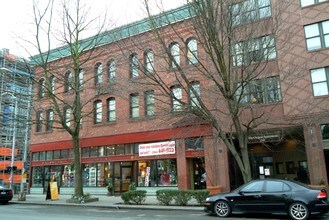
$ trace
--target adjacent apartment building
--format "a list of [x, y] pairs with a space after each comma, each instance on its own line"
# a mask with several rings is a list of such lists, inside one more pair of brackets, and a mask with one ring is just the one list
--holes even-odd
[[[216, 138], [214, 130], [207, 120], [184, 114], [185, 109], [200, 108], [197, 95], [207, 101], [206, 91], [211, 91], [213, 87], [211, 79], [200, 78], [201, 64], [213, 70], [211, 59], [200, 36], [190, 25], [195, 15], [187, 5], [155, 16], [157, 28], [165, 40], [160, 43], [155, 36], [148, 19], [143, 20], [106, 32], [93, 52], [96, 56], [91, 56], [83, 65], [78, 77], [72, 80], [72, 69], [62, 64], [69, 61], [65, 46], [51, 51], [49, 65], [58, 72], [46, 83], [43, 70], [36, 65], [35, 78], [38, 82], [34, 88], [35, 98], [32, 118], [35, 122], [31, 130], [30, 193], [44, 193], [50, 180], [57, 179], [61, 188], [61, 193], [72, 193], [74, 185], [74, 170], [72, 154], [72, 142], [66, 130], [55, 128], [56, 116], [44, 86], [68, 102], [74, 95], [70, 84], [75, 80], [81, 80], [83, 99], [87, 100], [84, 112], [86, 116], [81, 121], [80, 145], [83, 168], [83, 181], [86, 192], [103, 193], [108, 184], [114, 185], [114, 193], [125, 192], [131, 183], [150, 192], [163, 188], [202, 189], [220, 185], [223, 191], [233, 189], [243, 182], [236, 162], [222, 141]], [[231, 52], [232, 65], [239, 69], [246, 62], [256, 62], [261, 66], [260, 52], [267, 57], [262, 72], [246, 86], [241, 86], [244, 96], [239, 100], [248, 108], [261, 106], [262, 111], [269, 113], [268, 124], [259, 126], [248, 138], [248, 149], [253, 178], [265, 177], [288, 178], [311, 184], [328, 183], [329, 167], [329, 77], [329, 1], [309, 0], [292, 0], [287, 7], [280, 7], [279, 1], [269, 0], [248, 0], [244, 1], [232, 1], [228, 8], [232, 11], [232, 24], [236, 30], [256, 23], [253, 39], [245, 40], [241, 34], [241, 42], [234, 42]], [[154, 89], [144, 79], [154, 71], [166, 75], [165, 80], [171, 92], [166, 97], [160, 88]], [[188, 71], [191, 90], [185, 90], [177, 85], [176, 72]], [[68, 127], [72, 118], [70, 108], [60, 105]], [[219, 99], [212, 107], [220, 109], [223, 104]], [[279, 29], [274, 30], [278, 15], [281, 19]], [[270, 27], [265, 32], [260, 30], [262, 26]], [[168, 53], [164, 52], [162, 44], [168, 48]], [[243, 117], [253, 117], [246, 113]], [[182, 103], [186, 99], [187, 107]], [[222, 121], [223, 128], [227, 122]]]

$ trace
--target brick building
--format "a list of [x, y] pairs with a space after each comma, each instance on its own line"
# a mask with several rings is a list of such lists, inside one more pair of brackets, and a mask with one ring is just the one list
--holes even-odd
[[[84, 83], [82, 94], [85, 100], [91, 99], [83, 112], [91, 112], [81, 121], [81, 135], [80, 139], [81, 157], [84, 168], [84, 184], [86, 191], [104, 193], [104, 187], [111, 183], [116, 193], [124, 192], [133, 181], [138, 187], [152, 191], [162, 188], [201, 189], [214, 185], [221, 185], [224, 192], [241, 184], [241, 178], [236, 163], [222, 142], [214, 138], [212, 126], [196, 118], [188, 118], [180, 112], [184, 107], [177, 100], [162, 96], [149, 85], [135, 82], [143, 80], [142, 72], [150, 72], [154, 69], [168, 75], [166, 79], [175, 99], [188, 100], [196, 99], [191, 93], [183, 93], [180, 88], [175, 87], [175, 78], [171, 75], [172, 68], [179, 64], [181, 69], [188, 70], [191, 84], [196, 92], [202, 96], [203, 92], [212, 87], [210, 82], [200, 76], [193, 57], [197, 57], [207, 65], [211, 65], [206, 53], [199, 45], [198, 39], [189, 22], [193, 18], [188, 7], [184, 6], [157, 16], [158, 21], [168, 21], [159, 27], [171, 52], [173, 63], [166, 59], [160, 43], [155, 39], [146, 19], [106, 32], [93, 54], [99, 54], [86, 61], [78, 78]], [[315, 184], [328, 182], [329, 156], [327, 144], [328, 111], [329, 41], [329, 1], [320, 1], [293, 0], [290, 6], [282, 10], [282, 28], [274, 34], [260, 35], [258, 42], [268, 42], [259, 47], [267, 49], [269, 57], [266, 68], [267, 76], [258, 79], [258, 94], [263, 94], [262, 98], [251, 93], [246, 95], [247, 102], [256, 100], [265, 112], [270, 112], [271, 120], [279, 123], [259, 127], [258, 131], [248, 137], [250, 161], [253, 179], [262, 175], [281, 178], [297, 179], [303, 182]], [[31, 133], [31, 172], [30, 189], [32, 193], [42, 193], [50, 180], [54, 177], [59, 180], [62, 193], [73, 193], [74, 168], [72, 164], [72, 142], [67, 132], [62, 129], [52, 129], [52, 124], [57, 120], [43, 88], [44, 83], [43, 72], [39, 67], [35, 71], [36, 78], [39, 82], [35, 88], [36, 97], [34, 118], [36, 123]], [[260, 25], [273, 24], [276, 1], [250, 1], [246, 3], [254, 6], [249, 10]], [[51, 66], [56, 67], [64, 82], [72, 80], [70, 69], [63, 65], [69, 58], [58, 56], [65, 53], [66, 47], [51, 50], [54, 59], [50, 61]], [[72, 92], [67, 82], [59, 86], [60, 77], [50, 82], [50, 88], [64, 99], [71, 100]], [[63, 105], [63, 115], [67, 115], [66, 123], [70, 124], [70, 110]], [[233, 63], [238, 66], [239, 62], [239, 54], [236, 50], [232, 56]], [[241, 2], [233, 5], [240, 8], [245, 2]]]

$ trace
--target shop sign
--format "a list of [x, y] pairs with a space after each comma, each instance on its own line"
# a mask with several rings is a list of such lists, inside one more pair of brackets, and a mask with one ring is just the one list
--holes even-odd
[[166, 142], [162, 142], [146, 144], [140, 144], [139, 147], [139, 156], [151, 156], [160, 155], [175, 154], [175, 141], [168, 141]]

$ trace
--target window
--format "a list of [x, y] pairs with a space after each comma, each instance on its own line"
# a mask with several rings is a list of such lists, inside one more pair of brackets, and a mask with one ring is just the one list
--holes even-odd
[[78, 86], [79, 84], [79, 89], [82, 90], [84, 85], [83, 74], [84, 76], [84, 72], [81, 68], [79, 71], [79, 82]]
[[240, 191], [246, 193], [251, 193], [262, 192], [264, 183], [263, 181], [254, 181], [256, 182], [252, 182], [241, 189]]
[[45, 90], [45, 81], [43, 78], [39, 80], [38, 85], [38, 96], [39, 98], [43, 98], [45, 94], [44, 92]]
[[70, 127], [71, 123], [71, 117], [70, 119], [71, 115], [71, 109], [67, 107], [65, 107], [64, 110], [64, 122], [66, 125], [66, 126]]
[[309, 25], [305, 26], [304, 28], [306, 40], [307, 50], [311, 51], [312, 50], [329, 47], [329, 20], [328, 20], [326, 21], [325, 21]]
[[52, 111], [51, 109], [47, 111], [46, 114], [46, 131], [50, 131], [52, 130], [53, 120], [53, 109]]
[[96, 100], [94, 103], [94, 122], [95, 124], [99, 124], [102, 123], [102, 101], [100, 100]]
[[232, 57], [234, 67], [235, 66], [248, 65], [252, 62], [261, 61], [265, 61], [273, 59], [277, 58], [276, 57], [276, 47], [275, 49], [276, 44], [275, 41], [274, 36], [265, 36], [257, 38], [248, 41], [242, 42], [235, 44], [232, 50], [233, 54]]
[[198, 55], [197, 44], [197, 40], [195, 39], [189, 39], [187, 43], [187, 64], [194, 64], [198, 62]]
[[65, 75], [64, 90], [64, 92], [68, 92], [72, 90], [72, 75], [70, 71], [68, 71]]
[[111, 122], [116, 120], [116, 103], [115, 98], [112, 97], [112, 98], [107, 99], [107, 108], [108, 110], [107, 119], [110, 123]]
[[182, 89], [180, 87], [176, 86], [174, 87], [172, 87], [172, 111], [176, 112], [178, 111], [182, 111]]
[[260, 79], [254, 80], [244, 85], [240, 84], [238, 90], [237, 88], [236, 99], [240, 101], [238, 102], [245, 103], [252, 103], [256, 104], [265, 103], [272, 103], [276, 102], [281, 101], [281, 93], [279, 77], [277, 76], [275, 77], [271, 77]]
[[41, 132], [42, 130], [43, 117], [43, 113], [41, 112], [37, 112], [36, 117], [36, 132]]
[[327, 1], [329, 0], [301, 0], [301, 6], [304, 7], [315, 4]]
[[173, 43], [172, 45], [171, 43], [170, 49], [171, 67], [173, 68], [177, 68], [180, 64], [180, 48], [178, 43]]
[[49, 92], [50, 94], [54, 94], [55, 92], [55, 77], [54, 76], [50, 76], [49, 79]]
[[102, 65], [101, 63], [97, 63], [95, 66], [95, 86], [101, 85], [102, 83], [102, 74], [103, 70]]
[[329, 140], [329, 124], [325, 124], [321, 125], [321, 128], [322, 140]]
[[139, 70], [138, 72], [139, 64], [137, 54], [132, 54], [130, 57], [130, 78], [137, 78], [139, 75]]
[[315, 96], [319, 96], [328, 95], [329, 93], [328, 87], [329, 83], [329, 67], [325, 67], [327, 68], [320, 68], [311, 70], [311, 78], [313, 91], [313, 95]]
[[138, 93], [135, 93], [130, 95], [130, 114], [131, 118], [135, 118], [139, 117], [139, 97]]
[[265, 192], [269, 193], [273, 193], [289, 191], [290, 189], [290, 187], [286, 184], [282, 182], [278, 181], [275, 181], [269, 180], [267, 181], [266, 182], [266, 188]]
[[197, 137], [195, 138], [186, 138], [185, 141], [185, 146], [186, 150], [196, 150], [203, 149], [204, 147], [203, 137]]
[[152, 50], [147, 50], [149, 51], [145, 52], [144, 56], [144, 60], [145, 72], [147, 74], [153, 73], [154, 71], [154, 54]]
[[107, 78], [108, 82], [115, 82], [116, 78], [116, 64], [114, 60], [110, 60], [107, 65], [107, 70], [108, 70], [107, 74]]
[[200, 107], [200, 104], [198, 98], [200, 95], [200, 83], [198, 82], [192, 82], [191, 85], [191, 87], [189, 91], [189, 97], [190, 105], [192, 108], [199, 107]]
[[244, 23], [254, 22], [253, 21], [269, 17], [271, 16], [271, 11], [270, 0], [247, 0], [231, 6], [231, 15], [233, 27]]
[[145, 115], [148, 116], [153, 116], [154, 114], [154, 91], [152, 90], [148, 91], [147, 90], [144, 94], [145, 100]]

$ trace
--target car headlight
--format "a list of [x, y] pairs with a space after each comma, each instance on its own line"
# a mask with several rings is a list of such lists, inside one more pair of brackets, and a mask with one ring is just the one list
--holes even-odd
[[210, 197], [206, 198], [206, 202], [207, 202], [211, 199], [209, 198]]

